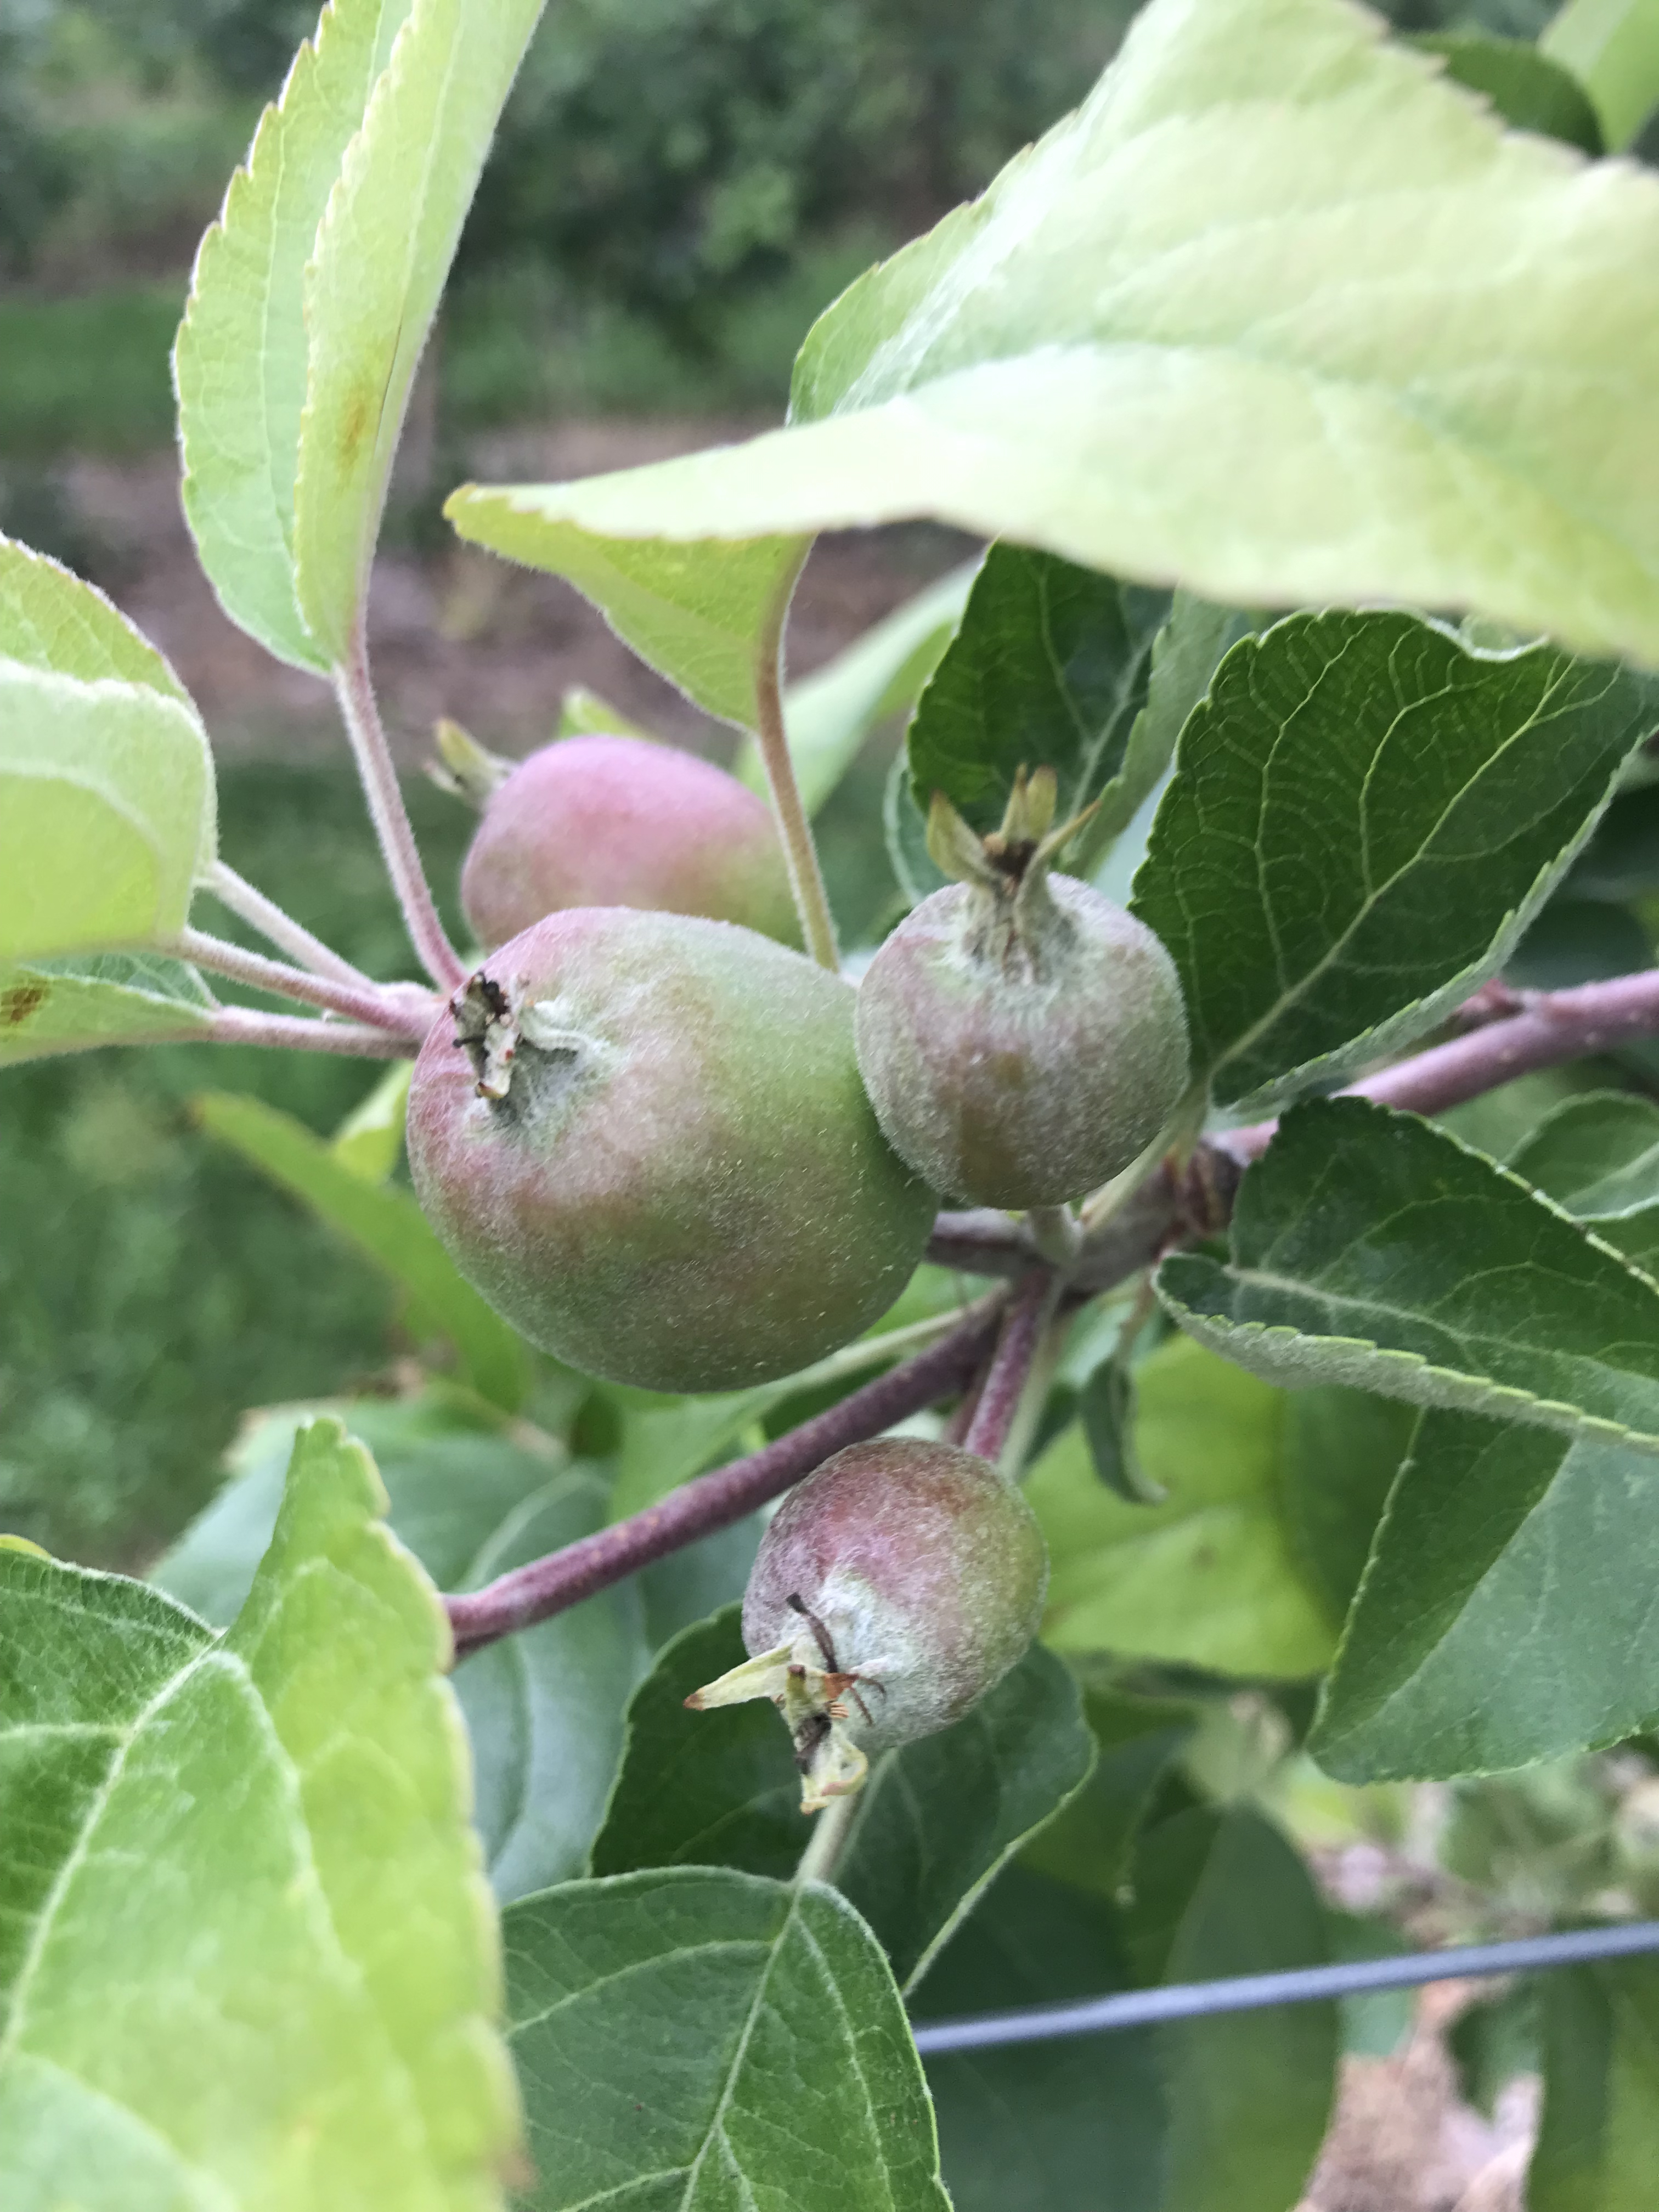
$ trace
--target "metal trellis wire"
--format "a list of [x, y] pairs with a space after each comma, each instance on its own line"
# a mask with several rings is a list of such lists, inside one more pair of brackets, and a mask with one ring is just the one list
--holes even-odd
[[1659, 1921], [1647, 1921], [1486, 1944], [1132, 1991], [1093, 1999], [917, 2026], [915, 2043], [923, 2056], [1015, 2045], [1284, 2004], [1342, 1997], [1451, 1979], [1485, 1978], [1659, 1952]]

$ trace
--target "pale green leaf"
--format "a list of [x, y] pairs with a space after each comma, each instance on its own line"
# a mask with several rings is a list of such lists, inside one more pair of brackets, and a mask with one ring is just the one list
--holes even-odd
[[1294, 1108], [1242, 1185], [1232, 1222], [1230, 1262], [1193, 1253], [1172, 1255], [1158, 1271], [1158, 1292], [1182, 1328], [1255, 1373], [1293, 1385], [1338, 1382], [1421, 1405], [1473, 1412], [1659, 1454], [1659, 1287], [1522, 1182], [1439, 1128], [1355, 1097]]
[[196, 970], [184, 963], [152, 956], [106, 954], [21, 965], [0, 961], [0, 1067], [40, 1057], [113, 1044], [173, 1042], [200, 1035], [211, 1023], [215, 1005]]
[[1597, 1436], [1572, 1437], [1469, 1414], [1431, 1411], [1422, 1417], [1391, 1498], [1324, 1698], [1310, 1747], [1328, 1772], [1347, 1782], [1435, 1778], [1511, 1768], [1620, 1740], [1659, 1721], [1659, 1668], [1652, 1634], [1654, 1587], [1659, 1573], [1659, 1474], [1649, 1455]]
[[[533, 1451], [507, 1421], [483, 1406], [432, 1393], [420, 1399], [283, 1410], [260, 1417], [243, 1432], [231, 1456], [233, 1479], [152, 1572], [155, 1582], [216, 1624], [234, 1617], [274, 1524], [295, 1431], [320, 1414], [337, 1414], [374, 1455], [388, 1493], [388, 1524], [441, 1589], [463, 1592], [603, 1526], [606, 1485], [598, 1469], [545, 1445]], [[608, 1796], [622, 1743], [624, 1706], [650, 1659], [641, 1591], [635, 1584], [617, 1587], [465, 1659], [453, 1682], [471, 1745], [477, 1825], [493, 1885], [503, 1900], [580, 1873]]]
[[359, 621], [391, 471], [416, 369], [490, 139], [544, 0], [495, 0], [485, 9], [462, 0], [415, 0], [330, 195], [305, 278], [304, 310], [309, 355], [295, 500], [295, 591], [305, 626], [332, 663], [344, 661]]
[[301, 1436], [275, 1537], [239, 1618], [222, 1639], [153, 1589], [13, 1552], [0, 1553], [0, 1790], [6, 1911], [0, 1914], [0, 2194], [10, 2211], [291, 2212], [327, 2203], [386, 2212], [489, 2212], [514, 2133], [513, 2090], [493, 2025], [500, 1968], [466, 1807], [465, 1759], [447, 1684], [448, 1629], [431, 1585], [378, 1521], [385, 1501], [372, 1462], [327, 1422]]
[[1134, 912], [1163, 938], [1181, 972], [1198, 1068], [1206, 1069], [1222, 1102], [1265, 1105], [1316, 1080], [1323, 1085], [1423, 1034], [1505, 960], [1590, 831], [1625, 759], [1652, 720], [1647, 686], [1615, 667], [1577, 662], [1547, 647], [1503, 654], [1472, 651], [1449, 631], [1407, 614], [1296, 615], [1232, 649], [1188, 726], [1135, 885]]
[[447, 1340], [457, 1354], [466, 1378], [485, 1398], [511, 1411], [522, 1404], [531, 1384], [531, 1357], [522, 1340], [459, 1274], [410, 1191], [368, 1182], [295, 1118], [250, 1096], [210, 1092], [198, 1097], [193, 1107], [200, 1126], [307, 1204], [406, 1291], [410, 1322], [417, 1336]]
[[1376, 17], [1334, 0], [1261, 0], [1242, 38], [1237, 0], [1152, 0], [1090, 100], [1007, 167], [984, 197], [857, 282], [817, 323], [797, 365], [791, 425], [738, 446], [529, 495], [544, 522], [605, 538], [759, 538], [929, 515], [1144, 583], [1180, 582], [1222, 604], [1271, 606], [1380, 600], [1477, 610], [1528, 635], [1547, 630], [1577, 649], [1659, 663], [1659, 452], [1651, 435], [1651, 393], [1659, 377], [1659, 180], [1633, 167], [1586, 163], [1554, 142], [1502, 130], [1485, 103], [1447, 81], [1430, 58], [1387, 43]]
[[578, 685], [568, 688], [562, 696], [556, 737], [601, 732], [647, 738], [653, 734], [586, 686]]
[[[877, 1764], [860, 1798], [838, 1862], [836, 1881], [884, 1945], [902, 1987], [912, 1988], [996, 1872], [1086, 1779], [1095, 1754], [1073, 1682], [1054, 1657], [1036, 1647], [965, 1717], [949, 1729], [890, 1753]], [[629, 1706], [627, 1748], [592, 1862], [595, 1875], [619, 1874], [653, 1865], [719, 1864], [776, 1877], [791, 1875], [811, 1835], [787, 1732], [766, 1701], [704, 1713], [688, 1712], [685, 1698], [744, 1659], [737, 1607], [688, 1630], [665, 1650]]]
[[1550, 1973], [1543, 1978], [1544, 2096], [1538, 2139], [1527, 2181], [1528, 2212], [1650, 2212], [1659, 2160], [1659, 1968], [1650, 1958], [1636, 1958]]
[[530, 2153], [538, 2177], [523, 2200], [535, 2212], [567, 2212], [606, 2202], [651, 2212], [711, 2212], [759, 2204], [784, 2212], [948, 2212], [926, 2090], [893, 1978], [867, 1928], [838, 1893], [814, 1884], [798, 1889], [729, 1870], [678, 1867], [568, 1885], [520, 1902], [505, 1917], [511, 2043], [524, 2087]]
[[153, 688], [189, 707], [187, 696], [161, 654], [135, 629], [105, 595], [51, 558], [0, 537], [0, 657], [42, 672], [53, 672], [91, 682], [106, 678]]
[[[92, 679], [0, 659], [0, 957], [167, 945], [186, 924], [193, 886], [215, 854], [216, 820], [212, 763], [205, 734], [190, 704], [148, 674], [136, 682], [107, 676]], [[95, 648], [89, 635], [70, 647], [71, 657], [93, 658]]]
[[392, 1174], [403, 1153], [407, 1103], [413, 1070], [413, 1061], [401, 1061], [389, 1068], [336, 1130], [330, 1146], [336, 1159], [360, 1178], [372, 1183], [384, 1183]]
[[[933, 673], [959, 621], [976, 570], [974, 563], [953, 570], [888, 616], [825, 665], [787, 689], [784, 699], [785, 721], [802, 800], [809, 813], [815, 813], [831, 794], [871, 730], [911, 706]], [[742, 748], [734, 772], [751, 787], [763, 793], [767, 784], [757, 746], [751, 738]]]
[[1288, 1405], [1285, 1395], [1179, 1340], [1162, 1347], [1137, 1368], [1137, 1455], [1145, 1474], [1168, 1494], [1163, 1505], [1130, 1504], [1099, 1481], [1081, 1428], [1069, 1428], [1039, 1460], [1025, 1486], [1050, 1548], [1051, 1571], [1043, 1640], [1061, 1652], [1099, 1651], [1197, 1665], [1227, 1673], [1297, 1678], [1319, 1672], [1332, 1654], [1334, 1632], [1295, 1552], [1282, 1487]]
[[324, 9], [315, 35], [300, 47], [279, 100], [266, 107], [246, 162], [233, 177], [220, 217], [204, 236], [173, 357], [184, 467], [183, 501], [203, 567], [228, 614], [276, 655], [302, 667], [325, 670], [330, 655], [301, 615], [295, 591], [295, 496], [307, 386], [306, 273], [329, 198], [413, 0], [336, 0]]
[[672, 543], [669, 533], [586, 526], [564, 514], [562, 488], [464, 486], [452, 495], [444, 510], [460, 536], [525, 564], [563, 576], [592, 601], [620, 638], [706, 712], [750, 732], [757, 726], [757, 659], [805, 555], [809, 540], [802, 534], [714, 539], [695, 545]]
[[1566, 0], [1538, 41], [1542, 53], [1570, 71], [1586, 88], [1597, 112], [1607, 144], [1615, 152], [1629, 146], [1659, 100], [1659, 6], [1652, 0]]

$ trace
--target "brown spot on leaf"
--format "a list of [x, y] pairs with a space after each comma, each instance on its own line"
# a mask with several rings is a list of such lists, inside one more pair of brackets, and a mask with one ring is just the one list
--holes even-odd
[[32, 1018], [46, 1001], [50, 994], [48, 987], [43, 983], [31, 982], [14, 986], [0, 992], [0, 1028], [19, 1027]]

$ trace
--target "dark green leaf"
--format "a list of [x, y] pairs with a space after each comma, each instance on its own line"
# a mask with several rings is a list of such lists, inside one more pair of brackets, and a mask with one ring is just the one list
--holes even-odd
[[1094, 800], [1121, 769], [1132, 727], [1146, 703], [1152, 645], [1170, 611], [1170, 593], [1128, 586], [1050, 554], [1000, 543], [991, 547], [973, 586], [958, 629], [920, 700], [906, 740], [914, 794], [924, 813], [935, 791], [944, 791], [967, 820], [982, 833], [998, 827], [1018, 769], [1051, 767], [1060, 781], [1059, 820], [1066, 820]]
[[522, 2084], [534, 2182], [523, 2194], [532, 2212], [565, 2212], [605, 2202], [649, 2212], [685, 2206], [765, 2205], [786, 2212], [847, 2212], [867, 2206], [890, 2212], [948, 2212], [925, 2088], [892, 1976], [866, 1928], [839, 1893], [812, 1884], [801, 1890], [728, 1870], [677, 1867], [567, 1885], [517, 1904], [505, 1916], [510, 2039]]
[[1505, 980], [1521, 990], [1557, 990], [1640, 969], [1651, 963], [1652, 947], [1648, 933], [1634, 915], [1616, 905], [1557, 895], [1543, 908], [1504, 966]]
[[1131, 1504], [1158, 1504], [1165, 1502], [1166, 1493], [1146, 1474], [1139, 1463], [1134, 1437], [1136, 1393], [1133, 1370], [1115, 1355], [1102, 1363], [1087, 1379], [1078, 1395], [1077, 1408], [1097, 1476], [1118, 1496]]
[[252, 1097], [210, 1092], [197, 1098], [194, 1109], [202, 1126], [310, 1206], [404, 1289], [410, 1301], [410, 1321], [417, 1334], [452, 1343], [467, 1379], [481, 1395], [512, 1412], [523, 1404], [531, 1383], [528, 1347], [459, 1274], [409, 1191], [366, 1182], [298, 1120]]
[[1642, 788], [1620, 793], [1610, 805], [1571, 874], [1567, 888], [1577, 897], [1615, 902], [1646, 896], [1659, 890], [1659, 784], [1649, 784]]
[[1489, 1771], [1616, 1741], [1659, 1719], [1659, 1662], [1651, 1635], [1652, 1591], [1659, 1564], [1659, 1475], [1650, 1455], [1595, 1435], [1577, 1437], [1469, 1414], [1432, 1412], [1423, 1416], [1391, 1499], [1310, 1744], [1331, 1775], [1352, 1782]]
[[1601, 1445], [1626, 1443], [1659, 1453], [1659, 1289], [1512, 1176], [1430, 1124], [1353, 1097], [1307, 1103], [1286, 1114], [1268, 1151], [1244, 1177], [1232, 1222], [1230, 1265], [1196, 1253], [1174, 1255], [1158, 1271], [1159, 1292], [1182, 1328], [1253, 1371], [1290, 1385], [1344, 1382], [1419, 1404], [1484, 1413]]
[[1097, 1747], [1094, 1771], [1054, 1818], [1029, 1839], [1019, 1854], [1021, 1864], [1114, 1900], [1127, 1875], [1135, 1835], [1170, 1762], [1192, 1735], [1197, 1718], [1193, 1709], [1092, 1689], [1085, 1693], [1085, 1713]]
[[948, 882], [927, 850], [926, 818], [917, 803], [912, 786], [907, 755], [902, 750], [895, 760], [885, 787], [884, 800], [884, 828], [889, 857], [902, 892], [912, 906]]
[[1540, 1122], [1510, 1156], [1509, 1166], [1604, 1239], [1650, 1270], [1659, 1258], [1659, 1105], [1628, 1093], [1589, 1093], [1565, 1102]]
[[[1036, 1647], [968, 1716], [942, 1734], [908, 1745], [878, 1762], [860, 1800], [839, 1863], [837, 1881], [884, 1943], [902, 1985], [911, 1986], [997, 1870], [1087, 1778], [1094, 1749], [1070, 1675], [1051, 1655]], [[655, 1865], [714, 1863], [781, 1877], [792, 1873], [810, 1835], [786, 1729], [764, 1701], [705, 1713], [687, 1712], [684, 1698], [743, 1659], [736, 1606], [676, 1638], [632, 1701], [625, 1756], [591, 1863], [599, 1876]]]
[[[650, 1659], [637, 1589], [615, 1588], [465, 1660], [453, 1679], [473, 1745], [477, 1819], [494, 1884], [504, 1899], [567, 1878], [582, 1868], [617, 1766], [626, 1700]], [[337, 1410], [375, 1453], [390, 1499], [389, 1522], [442, 1589], [464, 1590], [603, 1526], [609, 1487], [591, 1466], [525, 1449], [482, 1410], [433, 1399], [398, 1402], [362, 1401]], [[240, 1442], [236, 1477], [155, 1570], [155, 1581], [216, 1622], [234, 1616], [274, 1523], [289, 1444], [306, 1413], [270, 1415]]]
[[1446, 2039], [1456, 2069], [1463, 2101], [1491, 2118], [1506, 2086], [1518, 2076], [1540, 2072], [1540, 1990], [1537, 1981], [1523, 1978], [1492, 1991], [1489, 1988], [1456, 2019]]
[[1475, 31], [1424, 34], [1414, 42], [1443, 58], [1449, 78], [1486, 97], [1510, 126], [1560, 139], [1594, 158], [1604, 151], [1601, 129], [1594, 107], [1577, 79], [1530, 42]]
[[1635, 1959], [1552, 1972], [1543, 1978], [1544, 2101], [1540, 2133], [1528, 2183], [1528, 2212], [1652, 2212], [1655, 2175], [1659, 2172], [1659, 1967], [1652, 1960]]
[[1632, 675], [1541, 646], [1508, 653], [1473, 651], [1448, 629], [1404, 613], [1298, 614], [1232, 647], [1188, 726], [1135, 888], [1134, 909], [1164, 940], [1182, 972], [1197, 1065], [1224, 1102], [1261, 1103], [1340, 1073], [1420, 1034], [1504, 962], [1592, 826], [1625, 757], [1650, 726], [1644, 685]]
[[1310, 1580], [1323, 1596], [1333, 1626], [1340, 1626], [1358, 1589], [1378, 1522], [1413, 1435], [1415, 1416], [1410, 1407], [1365, 1393], [1337, 1388], [1315, 1388], [1290, 1394], [1285, 1410], [1282, 1468], [1285, 1507], [1296, 1553]]

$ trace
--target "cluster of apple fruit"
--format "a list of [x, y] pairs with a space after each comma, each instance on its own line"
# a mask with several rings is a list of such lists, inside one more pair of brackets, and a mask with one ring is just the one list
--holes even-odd
[[[693, 756], [640, 738], [595, 734], [556, 741], [509, 771], [471, 774], [483, 813], [462, 873], [463, 908], [486, 954], [425, 1042], [414, 1072], [407, 1123], [412, 1175], [424, 1210], [461, 1271], [528, 1340], [590, 1375], [675, 1393], [736, 1389], [796, 1371], [856, 1336], [890, 1304], [921, 1256], [940, 1199], [1018, 1210], [1065, 1205], [1128, 1168], [1166, 1126], [1188, 1081], [1188, 1034], [1177, 975], [1163, 945], [1132, 915], [1054, 866], [1077, 824], [1055, 825], [1053, 774], [1019, 779], [1000, 831], [981, 839], [936, 798], [929, 843], [953, 882], [922, 902], [885, 939], [856, 986], [801, 953], [783, 856], [765, 805], [736, 779]], [[705, 1698], [771, 1695], [787, 1714], [813, 1802], [858, 1786], [866, 1754], [945, 1724], [1007, 1670], [1036, 1632], [1046, 1578], [1041, 1540], [1021, 1493], [987, 1462], [949, 1444], [890, 1438], [843, 1451], [793, 1491], [763, 1540], [744, 1614], [750, 1663]]]

